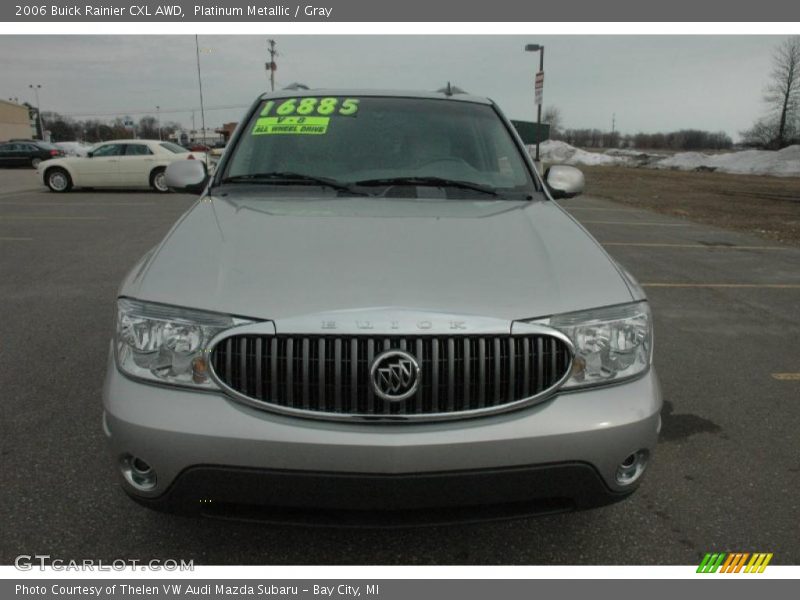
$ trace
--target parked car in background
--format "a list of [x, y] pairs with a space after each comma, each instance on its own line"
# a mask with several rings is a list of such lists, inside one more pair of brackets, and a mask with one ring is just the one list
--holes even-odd
[[150, 187], [159, 192], [169, 192], [164, 177], [164, 171], [169, 164], [177, 160], [194, 159], [205, 160], [205, 154], [192, 153], [171, 142], [152, 140], [115, 140], [93, 146], [84, 157], [67, 157], [41, 164], [38, 173], [41, 182], [55, 192], [66, 192], [75, 187]]
[[47, 142], [32, 140], [14, 140], [0, 144], [0, 167], [30, 166], [36, 169], [42, 161], [64, 156], [64, 151]]
[[74, 156], [85, 157], [90, 149], [92, 145], [76, 141], [66, 141], [64, 142], [59, 142], [55, 143], [55, 146], [64, 151], [67, 156]]

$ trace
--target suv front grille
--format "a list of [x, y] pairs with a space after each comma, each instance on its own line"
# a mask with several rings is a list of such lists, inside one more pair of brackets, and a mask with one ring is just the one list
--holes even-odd
[[[456, 336], [383, 336], [263, 335], [241, 334], [221, 339], [211, 350], [211, 367], [218, 380], [233, 391], [270, 409], [287, 412], [304, 411], [308, 416], [321, 418], [356, 417], [456, 418], [470, 411], [495, 412], [521, 401], [542, 398], [565, 378], [573, 363], [570, 347], [558, 337], [546, 335]], [[386, 401], [376, 394], [371, 381], [370, 369], [376, 356], [388, 350], [403, 350], [415, 357], [419, 366], [419, 384], [415, 393], [403, 401]]]

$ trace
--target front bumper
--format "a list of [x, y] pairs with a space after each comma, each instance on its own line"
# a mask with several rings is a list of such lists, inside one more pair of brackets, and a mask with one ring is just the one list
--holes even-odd
[[266, 505], [274, 507], [349, 509], [362, 510], [506, 504], [530, 501], [568, 500], [576, 506], [600, 504], [626, 496], [639, 484], [622, 487], [614, 480], [618, 466], [628, 455], [639, 450], [653, 451], [660, 426], [661, 395], [655, 370], [630, 383], [560, 394], [545, 403], [511, 413], [468, 420], [418, 424], [396, 423], [377, 424], [328, 422], [281, 416], [242, 405], [222, 395], [140, 383], [123, 376], [110, 360], [104, 388], [104, 426], [114, 459], [121, 464], [126, 456], [136, 456], [150, 464], [158, 477], [152, 490], [140, 491], [123, 479], [123, 486], [135, 499], [155, 507], [181, 506], [205, 512], [217, 507], [236, 505]]

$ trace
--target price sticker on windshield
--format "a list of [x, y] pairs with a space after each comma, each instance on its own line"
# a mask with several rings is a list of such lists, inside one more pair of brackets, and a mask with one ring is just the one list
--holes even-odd
[[281, 116], [291, 116], [295, 115], [304, 116], [318, 115], [323, 116], [353, 116], [357, 114], [359, 106], [359, 100], [354, 98], [347, 98], [327, 97], [323, 98], [310, 97], [292, 98], [282, 100], [270, 100], [265, 103], [259, 117], [266, 117], [274, 115]]
[[327, 133], [330, 117], [281, 116], [279, 117], [263, 117], [258, 119], [250, 135], [287, 134], [301, 135], [323, 135]]

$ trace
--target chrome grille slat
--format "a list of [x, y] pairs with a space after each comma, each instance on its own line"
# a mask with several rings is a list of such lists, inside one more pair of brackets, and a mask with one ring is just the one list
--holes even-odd
[[478, 376], [479, 376], [478, 383], [478, 408], [483, 408], [486, 404], [485, 394], [486, 378], [486, 351], [485, 347], [486, 341], [483, 337], [478, 340], [478, 367], [479, 371]]
[[523, 388], [522, 392], [524, 396], [530, 395], [530, 340], [526, 336], [523, 340], [523, 368], [524, 372], [523, 377]]
[[512, 337], [508, 337], [508, 351], [509, 355], [508, 362], [508, 369], [509, 375], [508, 382], [508, 402], [513, 402], [515, 395], [515, 343], [515, 339]]
[[[421, 413], [423, 409], [423, 386], [419, 386], [414, 397], [414, 411], [417, 413]], [[415, 355], [421, 366], [425, 364], [424, 356], [425, 356], [423, 340], [419, 337], [416, 342], [415, 351]], [[422, 377], [426, 376], [423, 369], [422, 371]]]
[[260, 337], [256, 337], [255, 342], [255, 397], [259, 399], [264, 399], [262, 386], [264, 382], [262, 376], [262, 344], [264, 340]]
[[[571, 348], [558, 337], [544, 334], [439, 336], [423, 334], [381, 337], [366, 335], [343, 336], [315, 334], [298, 335], [234, 334], [217, 342], [211, 351], [211, 365], [214, 376], [237, 394], [269, 407], [283, 408], [320, 416], [413, 416], [418, 417], [450, 415], [454, 418], [464, 412], [490, 412], [535, 396], [551, 388], [565, 376], [572, 363]], [[412, 354], [419, 364], [420, 382], [415, 394], [404, 401], [387, 401], [374, 394], [370, 370], [376, 356], [390, 350], [404, 350]]]
[[318, 410], [326, 410], [327, 405], [326, 402], [325, 375], [327, 360], [325, 337], [320, 337], [318, 341], [318, 358], [317, 362], [318, 380], [318, 398], [317, 402]]
[[455, 395], [456, 366], [455, 365], [455, 341], [451, 336], [447, 341], [447, 348], [448, 380], [446, 410], [451, 413], [454, 409]]
[[334, 412], [342, 412], [342, 372], [343, 368], [342, 347], [342, 341], [340, 338], [336, 338], [334, 342]]
[[[371, 383], [371, 376], [365, 385], [367, 397], [367, 403], [366, 414], [374, 414], [374, 407], [375, 403], [374, 392]], [[370, 338], [367, 343], [367, 357], [366, 366], [368, 371], [375, 357], [375, 345], [374, 340]]]
[[494, 390], [494, 394], [491, 401], [493, 405], [497, 404], [501, 399], [502, 388], [501, 381], [501, 342], [499, 338], [495, 338], [493, 341], [494, 349], [494, 371], [493, 376]]

